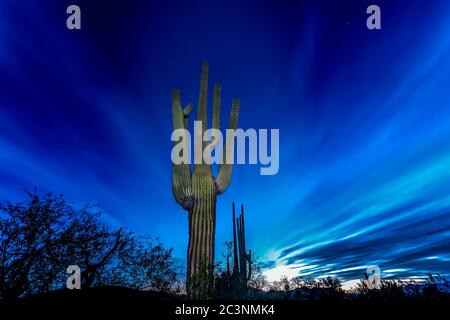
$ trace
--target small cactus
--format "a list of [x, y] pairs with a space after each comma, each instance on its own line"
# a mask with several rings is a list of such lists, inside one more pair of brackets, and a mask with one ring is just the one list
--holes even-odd
[[246, 250], [245, 239], [244, 208], [241, 204], [241, 214], [237, 219], [235, 216], [235, 203], [232, 204], [233, 228], [233, 244], [234, 262], [233, 267], [234, 293], [236, 298], [246, 298], [248, 287], [248, 282], [251, 278], [252, 266], [253, 263], [250, 249], [248, 254]]

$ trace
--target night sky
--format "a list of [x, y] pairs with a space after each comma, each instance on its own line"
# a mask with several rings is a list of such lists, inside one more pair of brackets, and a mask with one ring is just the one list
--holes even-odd
[[[227, 122], [233, 97], [241, 98], [240, 128], [280, 128], [280, 169], [276, 176], [261, 176], [257, 165], [235, 165], [231, 187], [218, 198], [216, 241], [218, 259], [224, 242], [231, 239], [231, 203], [245, 204], [247, 244], [265, 265], [269, 279], [282, 275], [337, 276], [345, 280], [362, 278], [367, 265], [380, 265], [383, 277], [410, 278], [433, 273], [450, 274], [450, 1], [201, 1], [31, 1], [1, 0], [0, 8], [0, 199], [23, 200], [22, 188], [37, 188], [44, 192], [62, 193], [76, 204], [99, 204], [105, 210], [104, 221], [114, 227], [125, 226], [138, 233], [159, 237], [166, 247], [173, 247], [177, 258], [185, 259], [188, 237], [187, 214], [173, 199], [171, 181], [171, 89], [181, 88], [182, 104], [197, 103], [201, 61], [208, 58], [210, 65], [210, 90], [214, 81], [222, 82], [222, 125]], [[82, 14], [82, 29], [69, 31], [66, 27], [66, 9], [69, 4], [79, 4]], [[366, 9], [371, 3], [381, 6], [382, 30], [369, 31], [366, 27]]]

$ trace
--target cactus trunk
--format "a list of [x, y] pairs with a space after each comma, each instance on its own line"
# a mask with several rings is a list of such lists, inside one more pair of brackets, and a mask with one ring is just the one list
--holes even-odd
[[209, 180], [198, 178], [194, 175], [192, 180], [193, 184], [193, 193], [196, 201], [193, 207], [189, 212], [189, 233], [188, 256], [188, 267], [187, 274], [189, 299], [201, 299], [208, 298], [212, 283], [212, 268], [214, 264], [215, 234], [216, 191], [213, 184], [206, 182]]

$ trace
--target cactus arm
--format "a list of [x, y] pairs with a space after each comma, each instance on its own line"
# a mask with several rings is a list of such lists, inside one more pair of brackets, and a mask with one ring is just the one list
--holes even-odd
[[[231, 182], [232, 170], [232, 164], [227, 162], [227, 157], [226, 146], [224, 146], [223, 155], [223, 162], [220, 166], [218, 174], [215, 180], [216, 189], [218, 194], [223, 193], [227, 189]], [[240, 101], [235, 98], [232, 103], [232, 108], [229, 122], [228, 129], [236, 130], [238, 121]], [[232, 138], [233, 146], [234, 151], [234, 135]], [[226, 142], [228, 142], [228, 137]]]
[[[193, 105], [192, 104], [188, 104], [183, 110], [183, 115], [186, 117], [191, 113], [193, 109]], [[187, 129], [189, 129], [186, 126], [184, 127]]]
[[233, 225], [233, 251], [234, 261], [233, 270], [233, 274], [236, 274], [238, 271], [238, 255], [236, 231], [236, 223], [235, 212], [235, 208], [234, 201], [232, 205], [233, 213], [232, 211]]
[[231, 276], [230, 267], [230, 260], [231, 254], [228, 253], [226, 258], [227, 258], [226, 268], [226, 272], [228, 276]]
[[[173, 192], [176, 202], [180, 204], [183, 208], [187, 210], [191, 207], [193, 203], [193, 199], [191, 185], [191, 175], [190, 168], [189, 164], [172, 164], [172, 186]], [[185, 123], [184, 114], [181, 108], [180, 90], [173, 90], [172, 95], [172, 107], [173, 129], [185, 129]], [[182, 142], [175, 142], [178, 143], [186, 143], [184, 150], [188, 150], [187, 142], [187, 138], [188, 137], [184, 136]]]
[[183, 116], [184, 118], [183, 112], [181, 108], [181, 105], [180, 90], [176, 89], [175, 88], [172, 92], [172, 110], [173, 128], [174, 130], [182, 128], [182, 129], [186, 128], [184, 127]]
[[214, 86], [213, 97], [213, 107], [212, 124], [212, 128], [220, 130], [220, 122], [221, 102], [221, 87], [220, 83], [216, 83]]
[[202, 121], [203, 128], [203, 132], [202, 133], [206, 130], [207, 126], [207, 101], [208, 79], [208, 71], [209, 67], [207, 61], [203, 61], [202, 66], [199, 95], [198, 112], [198, 121]]
[[242, 238], [242, 249], [244, 253], [245, 255], [246, 253], [245, 234], [244, 214], [244, 208], [242, 204], [241, 207], [241, 220]]
[[[205, 179], [211, 176], [211, 166], [204, 161], [203, 153], [208, 142], [203, 140], [203, 136], [205, 132], [208, 128], [207, 113], [207, 105], [208, 83], [208, 73], [209, 67], [207, 61], [203, 61], [202, 65], [202, 69], [200, 83], [199, 98], [197, 116], [197, 121], [201, 122], [202, 128], [201, 132], [197, 132], [194, 130], [194, 159], [198, 159], [202, 162], [194, 165], [194, 175], [198, 177], [201, 176]], [[195, 141], [199, 140], [201, 140], [201, 146], [195, 147]], [[202, 137], [198, 137], [199, 134]]]
[[238, 230], [239, 254], [240, 274], [241, 276], [245, 276], [246, 272], [245, 273], [245, 268], [246, 264], [245, 257], [244, 245], [243, 234], [244, 231], [242, 227], [242, 215], [240, 215], [238, 219]]
[[[207, 114], [207, 102], [208, 80], [208, 61], [203, 61], [202, 68], [200, 84], [199, 97], [198, 108], [197, 121], [201, 121], [202, 125], [202, 141], [203, 141], [203, 136], [204, 132], [208, 129]], [[203, 162], [203, 151], [207, 143], [207, 142], [202, 142], [202, 149], [201, 147], [202, 157], [202, 164]]]
[[189, 130], [189, 126], [188, 119], [189, 114], [192, 112], [193, 108], [192, 104], [188, 104], [183, 110], [184, 124], [184, 128], [187, 130]]
[[251, 250], [249, 250], [249, 252], [247, 256], [248, 267], [248, 271], [247, 280], [248, 282], [251, 278], [252, 272], [252, 263]]
[[[220, 123], [221, 101], [221, 87], [220, 83], [215, 83], [213, 93], [213, 102], [212, 111], [213, 109], [212, 118], [212, 129], [215, 130], [220, 130]], [[223, 143], [223, 138], [218, 138], [217, 139], [215, 135], [211, 135], [211, 139], [212, 137], [210, 146], [217, 148], [215, 152], [216, 152], [216, 157], [218, 153], [219, 154], [222, 158], [223, 154], [220, 155], [221, 151], [222, 153], [222, 149], [217, 147], [217, 146], [220, 142], [222, 147]], [[214, 185], [217, 192], [217, 188], [214, 183]], [[213, 180], [213, 184], [214, 182], [215, 183], [214, 179]], [[209, 157], [209, 152], [208, 155]]]

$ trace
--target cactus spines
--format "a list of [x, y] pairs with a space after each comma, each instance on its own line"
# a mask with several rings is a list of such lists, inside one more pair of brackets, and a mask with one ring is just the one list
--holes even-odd
[[237, 219], [235, 216], [235, 206], [233, 202], [232, 206], [233, 226], [233, 240], [234, 262], [233, 274], [234, 284], [234, 293], [237, 298], [245, 298], [247, 293], [248, 286], [248, 282], [251, 278], [252, 263], [251, 250], [247, 253], [245, 243], [245, 233], [244, 212], [244, 208], [241, 204], [241, 214]]
[[[205, 298], [212, 285], [212, 267], [214, 263], [214, 250], [216, 215], [216, 197], [225, 191], [230, 184], [232, 172], [232, 164], [226, 164], [226, 158], [225, 147], [223, 153], [223, 160], [216, 178], [212, 176], [211, 165], [204, 160], [203, 153], [208, 142], [202, 141], [200, 148], [194, 148], [194, 158], [200, 159], [200, 163], [195, 163], [192, 173], [189, 163], [173, 164], [172, 173], [172, 182], [173, 192], [176, 202], [188, 211], [189, 227], [189, 240], [187, 258], [187, 299]], [[191, 104], [182, 109], [181, 105], [180, 90], [174, 89], [172, 95], [172, 107], [173, 129], [184, 129], [188, 130], [189, 116], [193, 108]], [[197, 121], [201, 121], [203, 135], [207, 128], [208, 61], [204, 61], [202, 65]], [[213, 94], [213, 102], [212, 127], [220, 130], [221, 92], [221, 84], [215, 83]], [[236, 129], [239, 111], [239, 100], [233, 100], [228, 129]], [[184, 135], [178, 143], [185, 144], [183, 150], [188, 150], [188, 138]]]

